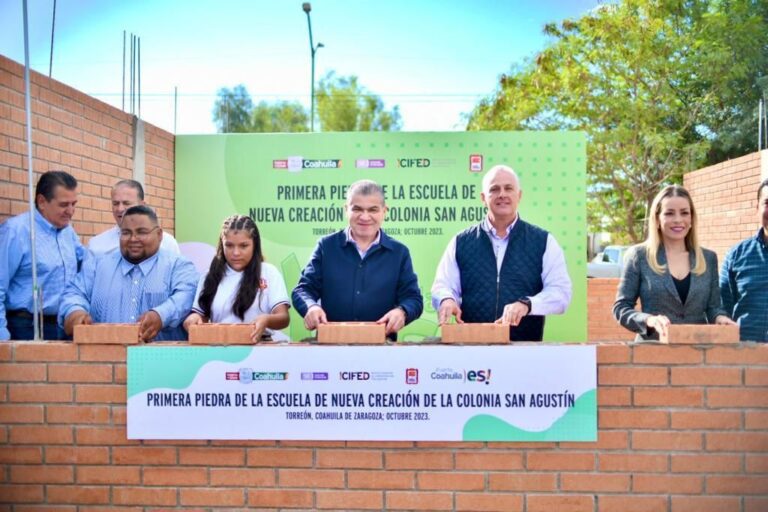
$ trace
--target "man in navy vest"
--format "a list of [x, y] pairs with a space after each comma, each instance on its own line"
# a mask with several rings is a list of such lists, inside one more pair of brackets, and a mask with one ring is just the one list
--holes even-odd
[[345, 208], [349, 223], [347, 228], [322, 238], [318, 243], [292, 294], [293, 305], [304, 318], [306, 328], [313, 331], [320, 323], [347, 321], [364, 321], [382, 323], [389, 338], [394, 340], [398, 331], [421, 315], [423, 307], [423, 301], [409, 252], [406, 246], [390, 237], [381, 229], [387, 210], [383, 190], [376, 182], [361, 179], [348, 187]]
[[571, 299], [571, 284], [562, 250], [552, 235], [540, 228], [522, 220], [517, 212], [522, 193], [518, 176], [509, 166], [499, 165], [489, 170], [483, 179], [481, 197], [488, 210], [487, 217], [479, 224], [462, 231], [451, 240], [439, 264], [431, 291], [434, 308], [438, 311], [439, 324], [445, 324], [455, 315], [457, 322], [481, 323], [494, 322], [510, 324], [510, 341], [542, 341], [545, 315], [565, 313]]

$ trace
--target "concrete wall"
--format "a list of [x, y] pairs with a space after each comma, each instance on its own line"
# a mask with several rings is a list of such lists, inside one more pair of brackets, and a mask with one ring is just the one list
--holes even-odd
[[682, 346], [607, 344], [598, 346], [599, 441], [592, 443], [185, 441], [138, 441], [126, 439], [126, 350], [119, 346], [13, 342], [0, 345], [0, 503], [14, 505], [0, 510], [31, 510], [94, 511], [113, 506], [125, 511], [249, 507], [261, 509], [504, 511], [519, 512], [761, 512], [768, 510], [768, 345]]
[[[133, 117], [68, 86], [32, 71], [31, 80], [35, 184], [40, 173], [50, 170], [65, 170], [79, 180], [79, 199], [73, 222], [74, 227], [84, 241], [114, 224], [110, 202], [110, 188], [116, 181], [133, 177]], [[0, 55], [0, 221], [28, 210], [27, 195], [27, 153], [24, 84], [24, 67]], [[175, 212], [174, 205], [174, 135], [146, 123], [145, 128], [145, 189], [147, 203], [157, 210], [163, 228], [173, 233]]]

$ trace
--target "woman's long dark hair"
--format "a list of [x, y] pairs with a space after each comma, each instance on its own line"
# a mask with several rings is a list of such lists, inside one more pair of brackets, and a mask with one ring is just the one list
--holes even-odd
[[220, 235], [216, 254], [211, 263], [209, 271], [205, 279], [198, 303], [205, 316], [210, 319], [212, 303], [220, 283], [225, 274], [227, 262], [224, 253], [223, 243], [225, 235], [231, 231], [242, 231], [248, 233], [253, 243], [253, 257], [244, 270], [237, 294], [232, 307], [234, 314], [243, 320], [246, 312], [252, 305], [260, 287], [261, 273], [261, 265], [263, 261], [259, 231], [254, 221], [249, 216], [233, 215], [224, 220]]

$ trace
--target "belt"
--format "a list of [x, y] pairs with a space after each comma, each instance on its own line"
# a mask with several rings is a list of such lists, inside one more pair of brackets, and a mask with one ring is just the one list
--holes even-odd
[[[6, 313], [6, 318], [16, 317], [21, 318], [29, 319], [33, 319], [33, 314], [25, 310], [7, 310]], [[56, 324], [58, 322], [57, 315], [43, 315], [43, 322]]]

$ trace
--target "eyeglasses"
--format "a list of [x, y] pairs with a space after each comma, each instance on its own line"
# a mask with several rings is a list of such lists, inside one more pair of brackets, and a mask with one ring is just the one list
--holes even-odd
[[129, 230], [121, 230], [119, 235], [121, 240], [129, 240], [134, 237], [140, 240], [146, 240], [154, 230], [159, 229], [159, 226], [156, 226], [149, 230], [144, 229], [140, 229], [134, 232]]

